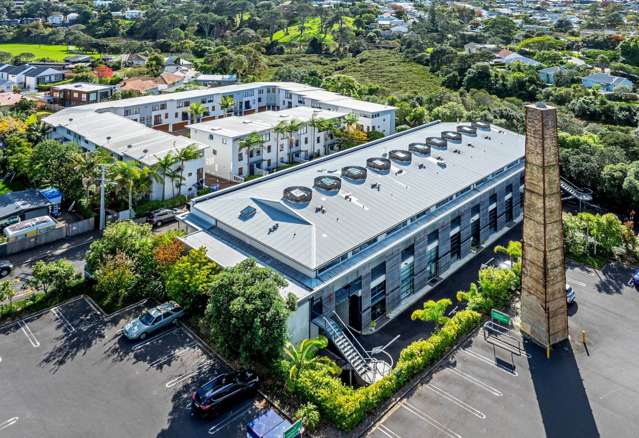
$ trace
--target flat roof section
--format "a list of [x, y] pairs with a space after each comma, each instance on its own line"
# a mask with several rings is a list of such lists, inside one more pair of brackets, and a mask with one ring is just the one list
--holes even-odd
[[[420, 127], [332, 155], [194, 200], [192, 209], [217, 221], [243, 237], [247, 241], [253, 241], [310, 270], [315, 270], [452, 196], [524, 157], [524, 136], [498, 127], [487, 130], [477, 130], [477, 135], [463, 135], [461, 142], [448, 141], [447, 149], [432, 147], [430, 155], [412, 153], [410, 162], [390, 159], [390, 169], [371, 167], [370, 163], [386, 162], [391, 151], [408, 150], [411, 143], [424, 142], [427, 137], [440, 137], [443, 131], [456, 131], [457, 123], [436, 123]], [[338, 191], [314, 187], [314, 180], [319, 176], [335, 176], [341, 178], [341, 185]], [[284, 198], [285, 189], [293, 190], [294, 186], [312, 188], [310, 201], [300, 203], [293, 197]], [[366, 169], [365, 180], [356, 180], [342, 175], [342, 168], [356, 165]], [[254, 208], [256, 213], [247, 218], [239, 213], [247, 207]]]

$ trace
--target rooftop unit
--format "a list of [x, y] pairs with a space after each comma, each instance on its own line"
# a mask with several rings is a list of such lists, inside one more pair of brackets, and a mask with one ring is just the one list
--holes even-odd
[[471, 126], [475, 127], [476, 129], [485, 130], [489, 130], [492, 128], [491, 127], [490, 123], [482, 121], [473, 121], [472, 123], [471, 121]]
[[341, 178], [334, 176], [319, 176], [314, 179], [314, 188], [332, 192], [336, 192], [340, 190], [341, 186]]
[[457, 132], [461, 133], [461, 134], [474, 136], [477, 135], [477, 130], [475, 127], [466, 125], [458, 125], [456, 128]]
[[441, 134], [441, 138], [446, 140], [449, 141], [455, 141], [460, 142], [462, 139], [462, 134], [456, 131], [443, 131]]
[[425, 141], [428, 146], [440, 149], [446, 149], [447, 147], [447, 140], [443, 138], [437, 137], [427, 137]]

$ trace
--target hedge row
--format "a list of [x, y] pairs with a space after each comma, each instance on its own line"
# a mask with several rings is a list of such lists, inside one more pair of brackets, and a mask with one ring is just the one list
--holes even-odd
[[369, 386], [356, 389], [344, 384], [339, 378], [330, 374], [329, 370], [323, 367], [312, 370], [304, 370], [293, 384], [293, 390], [301, 398], [312, 402], [318, 406], [323, 417], [339, 428], [347, 431], [352, 429], [363, 420], [366, 414], [376, 408], [385, 400], [389, 398], [411, 379], [441, 358], [460, 338], [468, 333], [478, 325], [481, 319], [481, 314], [471, 310], [464, 310], [456, 314], [437, 332], [428, 338], [412, 343], [401, 352], [397, 365], [390, 374]]

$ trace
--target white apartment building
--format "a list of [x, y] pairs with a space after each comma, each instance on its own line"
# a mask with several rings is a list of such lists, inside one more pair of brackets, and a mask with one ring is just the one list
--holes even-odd
[[180, 189], [176, 182], [167, 177], [164, 183], [153, 178], [149, 198], [153, 200], [163, 199], [162, 190], [164, 186], [164, 197], [168, 199], [180, 193], [189, 196], [195, 196], [200, 182], [204, 180], [206, 145], [191, 140], [182, 136], [176, 136], [155, 130], [110, 113], [99, 113], [85, 110], [89, 105], [69, 108], [46, 117], [44, 121], [53, 128], [49, 135], [53, 139], [64, 142], [72, 141], [78, 144], [84, 151], [91, 152], [99, 148], [107, 149], [116, 160], [135, 160], [142, 166], [152, 166], [169, 153], [175, 155], [181, 150], [194, 144], [200, 152], [199, 158], [184, 162], [184, 168], [181, 173], [184, 178]]
[[[214, 175], [231, 180], [239, 180], [250, 175], [262, 175], [284, 163], [304, 161], [334, 152], [335, 139], [328, 129], [320, 130], [310, 123], [313, 119], [325, 121], [330, 120], [341, 126], [347, 113], [303, 107], [298, 107], [280, 111], [266, 111], [240, 117], [235, 116], [188, 125], [191, 140], [210, 146], [211, 162], [207, 162], [207, 170]], [[242, 147], [245, 139], [252, 133], [260, 135], [264, 143], [252, 148]], [[293, 121], [300, 122], [299, 130], [289, 133], [278, 133], [275, 127], [285, 125]]]

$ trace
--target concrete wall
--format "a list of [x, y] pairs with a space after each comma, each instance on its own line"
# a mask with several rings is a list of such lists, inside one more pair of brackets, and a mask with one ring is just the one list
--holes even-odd
[[298, 305], [297, 309], [289, 315], [287, 322], [287, 327], [289, 340], [293, 343], [296, 344], [309, 337], [309, 327], [310, 303], [306, 301]]

